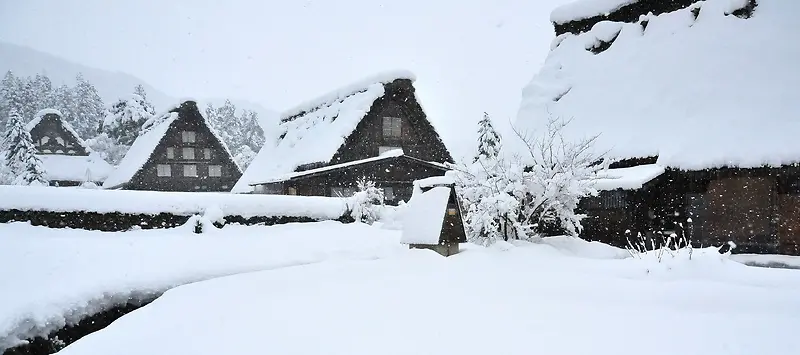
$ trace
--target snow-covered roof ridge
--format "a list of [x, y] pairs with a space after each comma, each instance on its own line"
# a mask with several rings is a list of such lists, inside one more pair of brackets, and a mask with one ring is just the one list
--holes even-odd
[[341, 101], [352, 95], [366, 91], [371, 85], [378, 84], [387, 84], [399, 79], [407, 79], [412, 81], [416, 81], [416, 77], [412, 72], [405, 70], [396, 70], [379, 73], [350, 84], [311, 100], [305, 102], [283, 112], [280, 117], [282, 121], [306, 114], [325, 106], [329, 106], [333, 104], [337, 101]]
[[[795, 139], [800, 129], [800, 87], [800, 71], [795, 68], [800, 60], [800, 43], [793, 38], [800, 28], [793, 14], [800, 13], [800, 1], [760, 0], [749, 18], [734, 17], [737, 6], [748, 4], [747, 0], [707, 0], [684, 9], [649, 17], [646, 27], [636, 23], [615, 23], [611, 26], [596, 26], [588, 32], [577, 35], [565, 35], [549, 54], [542, 68], [524, 90], [520, 109], [515, 124], [521, 131], [535, 131], [543, 129], [548, 115], [572, 119], [564, 131], [565, 139], [577, 139], [597, 135], [596, 145], [597, 151], [607, 151], [610, 158], [658, 156], [657, 164], [669, 168], [696, 170], [719, 167], [742, 167], [780, 166], [800, 162], [800, 140]], [[596, 55], [590, 50], [600, 38], [606, 38], [609, 30], [619, 30], [619, 34], [605, 50]]]
[[73, 127], [64, 119], [64, 115], [59, 110], [50, 108], [48, 109], [43, 109], [37, 112], [33, 119], [26, 125], [26, 130], [30, 132], [34, 128], [38, 125], [45, 116], [49, 115], [53, 115], [57, 116], [58, 120], [63, 128], [72, 135], [73, 135], [77, 143], [83, 148], [89, 151], [89, 147]]

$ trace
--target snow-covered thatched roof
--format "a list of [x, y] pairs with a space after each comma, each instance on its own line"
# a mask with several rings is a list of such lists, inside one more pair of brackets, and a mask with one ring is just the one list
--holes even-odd
[[51, 117], [56, 117], [57, 120], [64, 129], [66, 131], [74, 137], [74, 141], [83, 148], [88, 151], [90, 151], [86, 143], [68, 122], [64, 119], [64, 115], [57, 109], [43, 109], [38, 112], [31, 121], [27, 123], [26, 128], [28, 132], [32, 131], [36, 126], [40, 124], [43, 118], [48, 115], [51, 115]]
[[[620, 158], [658, 156], [657, 164], [664, 167], [692, 170], [726, 166], [744, 167], [775, 166], [800, 162], [800, 69], [800, 43], [795, 36], [800, 30], [796, 16], [800, 11], [800, 1], [759, 0], [751, 16], [734, 16], [734, 10], [753, 5], [747, 0], [706, 0], [677, 11], [646, 17], [646, 24], [599, 22], [588, 32], [577, 35], [565, 34], [558, 37], [543, 67], [524, 90], [522, 103], [515, 125], [523, 132], [543, 131], [549, 115], [572, 120], [563, 133], [568, 140], [598, 135], [597, 152], [608, 151], [611, 157]], [[596, 54], [588, 49], [602, 47], [602, 41], [611, 41], [610, 47]]]
[[180, 114], [189, 114], [190, 110], [195, 111], [202, 119], [205, 125], [223, 148], [228, 156], [232, 156], [230, 151], [217, 132], [208, 124], [207, 119], [197, 108], [195, 100], [184, 101], [180, 106], [171, 107], [167, 112], [155, 116], [144, 124], [142, 128], [143, 132], [136, 140], [113, 172], [108, 176], [103, 185], [104, 188], [115, 188], [130, 181], [140, 169], [142, 169], [149, 160], [154, 151], [166, 134], [173, 123], [180, 118]]
[[251, 183], [269, 180], [294, 172], [296, 168], [302, 165], [316, 163], [328, 163], [337, 151], [369, 111], [375, 101], [385, 94], [384, 85], [399, 79], [416, 80], [411, 72], [397, 71], [377, 75], [339, 89], [286, 111], [281, 116], [280, 128], [281, 136], [274, 145], [267, 141], [234, 188], [232, 192], [249, 192]]
[[451, 191], [450, 187], [439, 186], [422, 193], [415, 194], [409, 202], [403, 216], [404, 221], [401, 238], [401, 243], [406, 244], [437, 245], [440, 241], [443, 224]]
[[104, 181], [114, 168], [96, 153], [91, 153], [87, 156], [83, 156], [56, 154], [48, 154], [36, 155], [41, 160], [45, 173], [45, 178], [49, 181], [77, 181], [81, 182], [85, 181], [100, 182]]

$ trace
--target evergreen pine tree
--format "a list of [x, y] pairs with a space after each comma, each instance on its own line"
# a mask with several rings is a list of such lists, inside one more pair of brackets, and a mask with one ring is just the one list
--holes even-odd
[[0, 83], [0, 104], [2, 104], [2, 110], [0, 110], [0, 129], [5, 129], [7, 125], [10, 110], [14, 108], [19, 111], [23, 106], [22, 98], [19, 94], [22, 84], [18, 78], [10, 71], [8, 71]]
[[74, 115], [72, 125], [81, 136], [83, 138], [89, 138], [95, 136], [99, 123], [105, 116], [105, 107], [95, 87], [84, 79], [83, 75], [79, 73], [76, 79], [77, 83], [74, 92]]
[[131, 146], [141, 131], [143, 124], [154, 116], [152, 105], [148, 106], [146, 102], [138, 94], [133, 94], [127, 99], [120, 99], [111, 107], [103, 122], [102, 130], [119, 145]]
[[21, 115], [23, 122], [27, 122], [33, 119], [34, 115], [38, 112], [37, 105], [38, 96], [36, 90], [33, 79], [27, 78], [20, 79], [22, 84], [19, 89], [19, 93], [21, 105], [16, 108], [19, 114]]
[[473, 161], [476, 162], [479, 160], [492, 161], [496, 160], [499, 154], [501, 146], [501, 139], [499, 135], [495, 130], [492, 124], [488, 113], [484, 113], [483, 118], [479, 121], [477, 154]]
[[9, 115], [9, 119], [6, 132], [4, 139], [4, 144], [6, 147], [4, 158], [6, 169], [12, 173], [15, 177], [12, 183], [16, 185], [48, 185], [44, 177], [44, 171], [41, 160], [36, 155], [36, 149], [33, 144], [29, 132], [25, 129], [25, 125], [15, 108], [11, 108]]
[[265, 140], [265, 136], [260, 124], [258, 114], [254, 111], [244, 110], [240, 122], [241, 129], [240, 136], [242, 137], [241, 146], [248, 146], [253, 151], [258, 151], [263, 145]]
[[64, 119], [72, 125], [75, 121], [75, 103], [74, 99], [73, 90], [66, 85], [61, 85], [54, 90], [54, 103], [53, 107], [59, 110], [64, 115]]
[[37, 74], [33, 81], [33, 86], [35, 97], [35, 104], [37, 112], [43, 109], [52, 108], [56, 107], [56, 102], [55, 93], [53, 89], [52, 83], [48, 76], [40, 74]]

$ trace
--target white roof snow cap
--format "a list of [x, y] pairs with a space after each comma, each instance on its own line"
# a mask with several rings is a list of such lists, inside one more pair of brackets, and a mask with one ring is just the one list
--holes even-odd
[[594, 187], [598, 190], [610, 190], [621, 189], [625, 190], [640, 189], [647, 183], [651, 181], [665, 172], [665, 168], [656, 164], [646, 164], [637, 166], [624, 168], [609, 169], [598, 172]]
[[[747, 0], [705, 0], [685, 9], [649, 17], [646, 29], [636, 23], [599, 22], [590, 31], [578, 35], [564, 34], [539, 71], [525, 88], [515, 126], [523, 132], [541, 132], [546, 130], [547, 117], [572, 119], [562, 133], [567, 141], [599, 135], [594, 148], [612, 158], [658, 157], [656, 163], [664, 167], [688, 170], [728, 167], [748, 168], [781, 166], [800, 162], [800, 71], [797, 66], [800, 61], [800, 23], [796, 17], [800, 10], [800, 1], [760, 0], [749, 19], [730, 15], [747, 4]], [[619, 32], [609, 48], [597, 54], [588, 51], [602, 39]], [[691, 11], [700, 8], [696, 19]]]
[[358, 165], [382, 160], [404, 156], [404, 153], [402, 149], [394, 149], [378, 156], [359, 160], [351, 161], [339, 164], [331, 165], [287, 174], [263, 181], [250, 183], [250, 185], [255, 185], [274, 182], [278, 182], [313, 174], [320, 173], [345, 167]]
[[437, 245], [439, 242], [448, 202], [451, 192], [451, 188], [447, 187], [435, 187], [430, 190], [416, 196], [408, 203], [403, 218], [404, 219], [401, 239], [401, 243], [408, 244]]

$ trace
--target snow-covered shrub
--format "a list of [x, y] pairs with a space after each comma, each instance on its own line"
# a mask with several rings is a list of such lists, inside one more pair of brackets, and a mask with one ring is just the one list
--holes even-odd
[[218, 229], [213, 222], [204, 216], [197, 214], [191, 216], [187, 222], [182, 227], [188, 229], [197, 234], [207, 233], [215, 231], [218, 231]]
[[580, 221], [583, 216], [575, 213], [579, 199], [598, 193], [593, 187], [595, 173], [604, 167], [595, 163], [601, 159], [592, 152], [593, 138], [575, 142], [568, 142], [560, 135], [568, 122], [550, 118], [547, 131], [539, 135], [528, 135], [515, 131], [527, 148], [525, 154], [503, 154], [502, 140], [492, 126], [490, 118], [486, 114], [479, 124], [479, 142], [476, 156], [471, 164], [453, 165], [459, 197], [466, 208], [465, 222], [469, 240], [480, 245], [489, 245], [500, 239], [527, 239], [545, 235], [560, 234], [577, 235], [581, 228]]
[[117, 144], [107, 133], [101, 133], [93, 138], [86, 140], [87, 145], [92, 151], [96, 153], [104, 160], [113, 165], [117, 165], [122, 159], [130, 148], [130, 146]]
[[384, 205], [384, 195], [382, 190], [376, 186], [373, 181], [369, 181], [365, 178], [361, 178], [357, 182], [358, 191], [352, 196], [348, 198], [347, 203], [349, 214], [354, 220], [369, 224], [373, 223], [379, 219], [381, 209]]
[[381, 228], [385, 229], [396, 230], [401, 230], [402, 228], [403, 215], [407, 209], [407, 205], [404, 201], [400, 201], [397, 206], [385, 205], [380, 208], [379, 218], [378, 219], [381, 223]]

